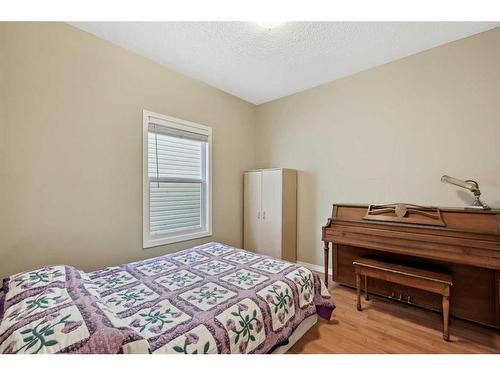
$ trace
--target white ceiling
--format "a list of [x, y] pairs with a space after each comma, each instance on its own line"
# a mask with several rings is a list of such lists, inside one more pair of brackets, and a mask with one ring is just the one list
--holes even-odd
[[428, 49], [496, 27], [500, 23], [476, 22], [289, 22], [271, 30], [265, 29], [252, 22], [71, 22], [72, 25], [146, 57], [177, 71], [255, 104], [261, 104], [285, 96]]

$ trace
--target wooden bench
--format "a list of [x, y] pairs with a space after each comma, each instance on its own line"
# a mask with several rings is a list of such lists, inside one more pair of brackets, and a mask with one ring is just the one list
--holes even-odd
[[449, 332], [448, 328], [450, 297], [450, 288], [452, 285], [452, 278], [451, 274], [436, 272], [430, 270], [419, 268], [415, 268], [368, 258], [358, 258], [353, 263], [355, 269], [357, 293], [357, 310], [362, 311], [360, 298], [361, 286], [361, 276], [365, 276], [365, 298], [368, 299], [368, 277], [374, 278], [435, 293], [442, 295], [443, 331], [443, 336], [444, 340], [449, 341]]

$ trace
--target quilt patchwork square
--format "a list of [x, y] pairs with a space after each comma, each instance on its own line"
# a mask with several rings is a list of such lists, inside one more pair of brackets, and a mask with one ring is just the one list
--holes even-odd
[[188, 286], [200, 281], [204, 279], [203, 278], [190, 272], [186, 270], [182, 270], [166, 275], [165, 275], [153, 280], [158, 284], [170, 291], [174, 291]]
[[200, 287], [192, 289], [181, 294], [180, 293], [180, 297], [200, 309], [206, 311], [235, 296], [235, 293], [213, 282], [208, 282], [210, 283], [205, 284]]
[[53, 287], [50, 287], [35, 295], [28, 297], [18, 303], [13, 305], [5, 311], [5, 315], [0, 325], [0, 334], [18, 322], [35, 314], [41, 313], [60, 305], [72, 301], [66, 289]]
[[64, 266], [53, 266], [49, 267], [45, 267], [26, 272], [19, 273], [11, 277], [9, 281], [9, 290], [6, 296], [6, 300], [11, 298], [28, 289], [43, 287], [55, 282], [65, 282], [66, 273]]
[[220, 256], [233, 252], [234, 250], [233, 248], [222, 244], [210, 244], [203, 248], [202, 251], [212, 256]]
[[295, 314], [295, 309], [292, 290], [287, 284], [281, 281], [277, 281], [256, 293], [265, 300], [269, 307], [271, 313], [272, 323], [272, 329], [276, 331], [284, 326]]
[[212, 260], [212, 261], [205, 263], [200, 264], [193, 266], [193, 268], [211, 276], [216, 275], [217, 275], [235, 268], [236, 267], [232, 265], [218, 260]]
[[152, 352], [155, 354], [171, 353], [192, 354], [214, 354], [218, 353], [217, 345], [215, 339], [205, 325], [200, 324], [188, 332], [177, 337], [161, 347]]
[[249, 252], [241, 251], [236, 251], [231, 254], [227, 256], [223, 257], [223, 259], [231, 261], [236, 263], [243, 264], [250, 263], [248, 262], [254, 261], [260, 258], [258, 255], [253, 254]]
[[174, 328], [180, 324], [189, 320], [191, 316], [182, 311], [165, 299], [156, 304], [155, 306], [142, 309], [131, 316], [121, 319], [124, 321], [138, 333], [147, 339], [160, 335]]
[[137, 279], [128, 272], [124, 270], [120, 271], [95, 278], [92, 280], [97, 286], [100, 293], [112, 291], [114, 289], [122, 287], [129, 284], [137, 281]]
[[245, 269], [242, 269], [235, 272], [225, 276], [220, 279], [241, 289], [247, 290], [256, 286], [264, 281], [268, 280], [268, 277], [259, 274]]
[[55, 353], [71, 345], [89, 337], [90, 333], [78, 308], [74, 305], [68, 307], [47, 315], [40, 319], [34, 321], [16, 330], [0, 346], [0, 353], [22, 353], [26, 354], [47, 353]]
[[255, 349], [265, 340], [266, 336], [263, 321], [263, 316], [259, 307], [254, 301], [249, 298], [245, 298], [238, 303], [230, 307], [215, 317], [224, 327], [228, 335], [231, 353], [239, 353], [243, 354], [252, 352]]
[[209, 259], [208, 257], [197, 252], [188, 252], [178, 256], [174, 256], [172, 259], [176, 260], [176, 261], [188, 266], [192, 265], [193, 264], [201, 262]]
[[111, 294], [105, 297], [104, 301], [107, 305], [111, 306], [115, 313], [119, 313], [140, 305], [144, 303], [153, 301], [159, 297], [159, 295], [145, 285], [143, 284], [139, 284], [121, 291]]
[[314, 296], [314, 281], [313, 276], [311, 271], [303, 267], [299, 267], [286, 275], [286, 278], [294, 282], [297, 288], [299, 296], [299, 305], [301, 308], [312, 303]]
[[274, 259], [268, 258], [269, 259], [264, 259], [250, 266], [250, 267], [263, 271], [273, 274], [276, 274], [291, 266], [293, 264], [282, 261]]
[[139, 265], [135, 267], [138, 271], [147, 276], [153, 276], [168, 272], [174, 269], [179, 268], [172, 263], [165, 260], [160, 260], [151, 263]]

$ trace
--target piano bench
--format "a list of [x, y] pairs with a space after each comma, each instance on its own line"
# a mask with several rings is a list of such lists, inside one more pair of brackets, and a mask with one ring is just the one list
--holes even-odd
[[374, 278], [435, 293], [440, 294], [442, 298], [443, 328], [443, 336], [444, 340], [449, 341], [449, 332], [448, 327], [450, 299], [450, 288], [453, 284], [451, 274], [438, 272], [420, 268], [415, 268], [368, 258], [357, 258], [353, 263], [355, 270], [357, 294], [357, 310], [362, 311], [360, 298], [361, 286], [361, 276], [365, 276], [365, 298], [368, 299], [368, 277]]

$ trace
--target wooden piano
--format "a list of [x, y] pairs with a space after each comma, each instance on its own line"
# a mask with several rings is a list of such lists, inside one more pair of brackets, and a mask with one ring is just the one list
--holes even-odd
[[[451, 297], [450, 315], [500, 329], [500, 210], [485, 210], [426, 207], [407, 204], [371, 205], [334, 204], [331, 217], [322, 229], [322, 239], [324, 243], [325, 280], [328, 285], [329, 252], [332, 247], [332, 268], [333, 280], [343, 285], [355, 287], [355, 276], [353, 260], [365, 256], [405, 263], [418, 264], [451, 271], [453, 278]], [[370, 280], [369, 285], [370, 293], [376, 294], [437, 311], [441, 309], [441, 297], [413, 288], [394, 284], [381, 280]]]

